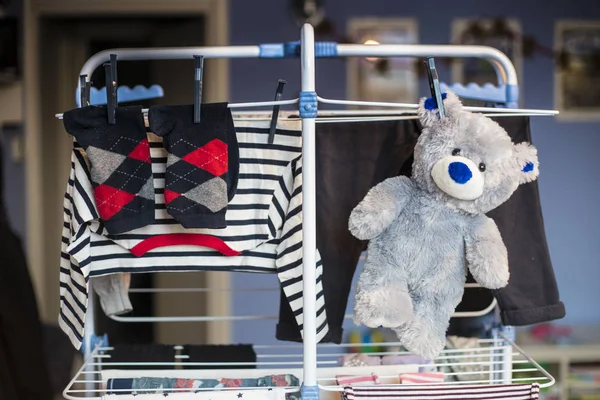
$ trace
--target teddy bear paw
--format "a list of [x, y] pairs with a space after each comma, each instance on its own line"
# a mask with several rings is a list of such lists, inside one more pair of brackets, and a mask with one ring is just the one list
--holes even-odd
[[427, 360], [433, 360], [439, 356], [445, 345], [445, 338], [440, 337], [438, 334], [424, 325], [418, 323], [414, 323], [406, 327], [402, 327], [395, 330], [401, 343], [409, 352], [422, 357]]
[[385, 287], [372, 291], [362, 291], [357, 294], [354, 313], [354, 323], [372, 328], [384, 327], [391, 328], [399, 327], [411, 321], [413, 313], [413, 308], [412, 301], [407, 292], [398, 290], [389, 287]]
[[437, 338], [433, 339], [431, 338], [425, 339], [425, 336], [419, 336], [417, 335], [408, 340], [402, 341], [403, 346], [410, 352], [414, 354], [422, 357], [427, 360], [433, 360], [438, 357], [441, 352], [444, 348], [444, 342]]
[[509, 275], [508, 268], [503, 269], [499, 268], [490, 268], [489, 270], [490, 272], [484, 277], [478, 277], [477, 281], [484, 287], [491, 289], [499, 289], [505, 287], [508, 283], [509, 279]]

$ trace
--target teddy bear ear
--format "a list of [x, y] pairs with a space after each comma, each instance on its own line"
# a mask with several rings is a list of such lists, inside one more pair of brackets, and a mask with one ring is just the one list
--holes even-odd
[[[425, 127], [429, 126], [439, 119], [439, 111], [435, 105], [433, 98], [422, 98], [419, 103], [417, 113], [422, 125]], [[448, 91], [442, 94], [442, 99], [446, 118], [457, 118], [462, 108], [462, 103], [453, 91]]]
[[520, 170], [520, 176], [519, 183], [522, 184], [534, 181], [539, 176], [539, 162], [537, 154], [537, 149], [531, 144], [525, 142], [514, 145], [517, 164]]

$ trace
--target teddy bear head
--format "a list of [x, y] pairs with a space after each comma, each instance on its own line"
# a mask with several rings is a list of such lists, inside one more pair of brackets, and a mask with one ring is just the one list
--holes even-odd
[[484, 115], [463, 110], [461, 102], [454, 93], [448, 92], [443, 94], [443, 102], [446, 114], [444, 118], [439, 118], [439, 113], [432, 99], [422, 99], [419, 104], [418, 113], [423, 129], [415, 148], [412, 178], [419, 187], [455, 209], [472, 214], [483, 214], [501, 205], [512, 195], [519, 185], [535, 180], [538, 176], [539, 163], [536, 148], [527, 143], [514, 144], [505, 130], [497, 123]]

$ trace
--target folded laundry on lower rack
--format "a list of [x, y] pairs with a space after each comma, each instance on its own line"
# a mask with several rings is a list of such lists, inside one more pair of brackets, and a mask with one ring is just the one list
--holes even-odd
[[367, 385], [374, 385], [379, 384], [378, 376], [374, 374], [368, 375], [337, 375], [336, 380], [338, 385], [351, 385], [355, 386], [362, 385], [360, 386]]
[[439, 399], [450, 400], [463, 400], [467, 398], [475, 398], [479, 400], [505, 399], [516, 400], [539, 399], [539, 383], [527, 384], [487, 385], [443, 385], [397, 386], [386, 385], [376, 386], [348, 386], [343, 389], [342, 397], [344, 400], [365, 399], [383, 399], [387, 400], [398, 399], [406, 399], [435, 400]]
[[[188, 356], [183, 365], [183, 369], [252, 369], [256, 368], [257, 357], [252, 345], [242, 344], [237, 345], [187, 345], [183, 346], [182, 353]], [[228, 365], [204, 365], [200, 366], [196, 365], [186, 365], [186, 363], [232, 363]]]
[[[183, 369], [255, 369], [257, 358], [253, 346], [248, 344], [216, 345], [184, 345], [180, 353], [187, 358], [176, 360], [177, 351], [173, 345], [153, 344], [115, 344], [110, 352], [110, 358], [105, 361], [109, 363], [125, 363], [116, 366], [120, 369], [134, 370], [159, 369], [174, 369], [176, 361], [180, 362]], [[207, 363], [199, 366], [195, 363]]]
[[444, 373], [432, 372], [420, 372], [416, 373], [400, 373], [400, 382], [403, 384], [414, 384], [431, 383], [435, 383], [444, 382], [445, 377]]
[[[115, 366], [119, 369], [135, 370], [142, 369], [174, 369], [176, 351], [173, 345], [153, 344], [125, 344], [123, 345], [114, 345], [110, 353], [110, 358], [106, 360], [109, 363], [134, 363], [131, 365], [121, 365]], [[162, 365], [152, 365], [147, 363], [165, 363]]]
[[346, 354], [339, 359], [339, 365], [349, 367], [376, 365], [406, 365], [413, 364], [422, 365], [427, 364], [431, 361], [426, 360], [419, 356], [411, 355], [398, 355], [378, 356], [374, 356], [358, 353]]
[[444, 372], [449, 375], [447, 380], [464, 381], [480, 380], [485, 379], [483, 375], [488, 367], [481, 363], [482, 359], [491, 357], [488, 352], [480, 352], [479, 338], [473, 338], [453, 336], [447, 336], [445, 349], [451, 350], [462, 349], [463, 351], [459, 353], [447, 353], [438, 363], [443, 365], [437, 367], [439, 371]]
[[[212, 391], [198, 392], [191, 395], [189, 393], [173, 393], [147, 394], [143, 395], [145, 400], [162, 400], [166, 399], [175, 400], [189, 400], [192, 395], [194, 400], [281, 400], [290, 400], [290, 399], [283, 388], [270, 388], [266, 389], [252, 389], [217, 391]], [[117, 395], [113, 394], [104, 396], [108, 400], [140, 400], [139, 394], [121, 394]]]
[[[120, 378], [107, 379], [107, 394], [141, 394], [164, 393], [191, 392], [200, 393], [207, 389], [232, 388], [275, 388], [296, 387], [300, 385], [299, 380], [296, 376], [289, 374], [283, 375], [269, 375], [258, 378], [245, 378], [233, 379], [229, 378], [211, 379], [193, 379], [158, 377]], [[286, 400], [296, 400], [299, 396], [295, 393], [291, 393], [286, 396]]]

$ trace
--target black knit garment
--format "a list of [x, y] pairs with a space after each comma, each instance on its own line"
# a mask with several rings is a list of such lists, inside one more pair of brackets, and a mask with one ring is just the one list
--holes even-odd
[[145, 226], [154, 221], [154, 188], [149, 146], [141, 106], [120, 107], [116, 109], [116, 123], [111, 125], [107, 119], [107, 108], [91, 106], [76, 109], [64, 113], [63, 120], [66, 129], [86, 151], [91, 167], [91, 177], [94, 187], [94, 195], [99, 216], [110, 234], [118, 234]]
[[192, 105], [171, 106], [157, 106], [150, 108], [148, 116], [150, 130], [157, 135], [163, 137], [163, 144], [168, 153], [164, 194], [167, 212], [185, 228], [204, 228], [221, 229], [227, 226], [225, 216], [228, 204], [236, 192], [239, 167], [239, 152], [233, 119], [226, 103], [202, 104], [201, 113], [201, 123], [195, 124], [193, 118], [194, 114]]

